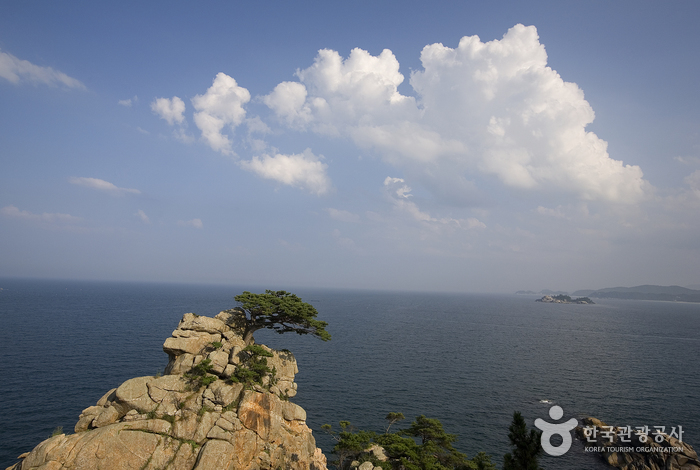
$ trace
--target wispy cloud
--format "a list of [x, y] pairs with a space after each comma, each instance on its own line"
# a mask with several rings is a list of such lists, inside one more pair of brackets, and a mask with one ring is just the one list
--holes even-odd
[[406, 184], [403, 178], [387, 177], [384, 182], [384, 187], [389, 199], [399, 212], [407, 214], [416, 221], [421, 222], [436, 229], [442, 226], [450, 226], [455, 228], [468, 229], [482, 229], [487, 226], [477, 218], [457, 219], [448, 217], [438, 218], [433, 217], [428, 213], [421, 210], [416, 203], [410, 200], [412, 188]]
[[343, 222], [356, 223], [360, 222], [360, 216], [356, 214], [352, 213], [348, 211], [331, 208], [327, 208], [326, 210], [332, 219], [337, 220]]
[[0, 76], [13, 83], [18, 84], [24, 81], [35, 83], [40, 83], [52, 86], [64, 86], [69, 88], [82, 89], [87, 88], [80, 81], [50, 67], [44, 67], [33, 64], [29, 61], [20, 59], [11, 54], [0, 51]]
[[131, 98], [123, 100], [118, 100], [118, 104], [125, 107], [132, 107], [132, 105], [138, 102], [138, 96], [135, 95], [133, 98]]
[[143, 210], [138, 210], [134, 215], [142, 220], [144, 223], [149, 224], [150, 224], [150, 220]]
[[0, 209], [0, 214], [5, 215], [3, 216], [19, 219], [42, 222], [50, 224], [69, 224], [79, 222], [83, 219], [79, 217], [73, 216], [69, 214], [59, 213], [45, 213], [37, 214], [27, 211], [18, 209], [15, 205], [9, 205]]
[[68, 181], [72, 184], [102, 191], [116, 195], [122, 195], [127, 193], [136, 194], [141, 194], [140, 190], [129, 188], [121, 188], [111, 183], [101, 179], [84, 177], [71, 177]]
[[187, 221], [180, 220], [176, 223], [180, 226], [191, 227], [198, 229], [202, 229], [203, 228], [203, 224], [201, 219], [195, 218]]

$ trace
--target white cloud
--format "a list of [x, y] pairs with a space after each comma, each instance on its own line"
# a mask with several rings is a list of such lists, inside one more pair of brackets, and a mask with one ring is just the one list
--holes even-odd
[[185, 129], [181, 127], [181, 128], [173, 130], [173, 137], [178, 140], [184, 143], [189, 144], [193, 143], [195, 139], [193, 135], [187, 133]]
[[700, 164], [700, 157], [694, 156], [675, 156], [674, 160], [687, 165], [695, 165]]
[[203, 228], [203, 224], [201, 219], [196, 218], [187, 221], [183, 221], [181, 220], [176, 223], [180, 226], [186, 226], [193, 227], [198, 229], [202, 229]]
[[0, 51], [0, 76], [13, 83], [17, 84], [21, 81], [28, 81], [36, 83], [41, 83], [53, 86], [62, 85], [69, 88], [86, 89], [85, 85], [78, 80], [67, 75], [50, 67], [43, 67], [35, 65], [28, 61], [20, 59], [11, 54]]
[[68, 224], [78, 222], [82, 220], [80, 217], [73, 216], [69, 214], [57, 213], [49, 213], [35, 214], [27, 211], [19, 210], [15, 205], [9, 205], [0, 209], [0, 213], [5, 216], [15, 218], [42, 222], [52, 224]]
[[536, 210], [539, 214], [552, 217], [559, 218], [568, 218], [563, 211], [562, 206], [559, 206], [555, 209], [547, 208], [542, 206], [538, 206]]
[[[594, 112], [577, 85], [563, 80], [556, 71], [547, 66], [547, 55], [534, 26], [515, 25], [501, 39], [483, 43], [477, 36], [463, 37], [455, 49], [439, 44], [426, 45], [421, 54], [422, 70], [412, 72], [410, 81], [417, 98], [401, 95], [397, 89], [403, 80], [397, 60], [389, 49], [376, 56], [355, 48], [345, 60], [337, 52], [325, 49], [319, 52], [312, 66], [297, 72], [298, 82], [283, 82], [262, 100], [289, 128], [309, 130], [323, 135], [349, 137], [359, 146], [374, 149], [390, 164], [407, 168], [411, 173], [434, 179], [433, 186], [445, 183], [447, 175], [494, 175], [506, 186], [526, 190], [542, 189], [572, 194], [583, 200], [600, 200], [624, 203], [636, 202], [648, 195], [652, 187], [643, 177], [641, 168], [610, 158], [606, 142], [585, 128], [594, 120]], [[450, 178], [450, 184], [471, 184], [468, 178]], [[457, 189], [446, 192], [460, 193]]]
[[139, 194], [142, 192], [138, 190], [130, 188], [121, 188], [111, 183], [101, 179], [84, 177], [70, 177], [69, 182], [73, 184], [110, 193], [114, 195], [122, 195], [126, 193]]
[[[133, 98], [131, 98], [123, 100], [119, 100], [118, 103], [119, 105], [127, 107], [133, 107], [131, 106], [137, 102], [138, 102], [138, 96], [135, 95]], [[152, 106], [153, 108], [153, 103]]]
[[250, 160], [240, 162], [241, 167], [255, 173], [264, 178], [275, 180], [287, 185], [305, 189], [320, 196], [330, 190], [331, 186], [330, 178], [326, 174], [327, 165], [321, 161], [322, 156], [316, 156], [307, 148], [302, 154], [285, 155], [281, 154], [256, 156]]
[[387, 177], [384, 182], [384, 186], [388, 199], [400, 213], [406, 214], [412, 219], [419, 222], [424, 223], [436, 229], [448, 226], [455, 228], [467, 229], [486, 228], [485, 224], [476, 218], [459, 219], [449, 218], [437, 218], [433, 217], [428, 213], [420, 210], [417, 204], [408, 199], [413, 196], [411, 187], [405, 184], [405, 180], [401, 178]]
[[150, 220], [143, 210], [138, 210], [134, 215], [142, 220], [144, 223], [149, 224], [150, 222]]
[[338, 246], [352, 250], [359, 253], [363, 253], [363, 251], [358, 249], [357, 248], [355, 243], [352, 239], [347, 237], [343, 237], [339, 229], [333, 229], [332, 235], [336, 241]]
[[175, 123], [182, 124], [184, 121], [185, 104], [181, 98], [175, 96], [171, 99], [165, 98], [156, 98], [151, 104], [151, 110], [161, 118], [167, 121], [170, 126], [174, 125]]
[[700, 198], [700, 170], [696, 170], [691, 174], [684, 179], [684, 181], [689, 187], [690, 185], [691, 190], [695, 196]]
[[228, 155], [234, 155], [231, 142], [228, 135], [222, 133], [227, 126], [232, 131], [243, 122], [246, 112], [243, 107], [250, 99], [250, 94], [247, 89], [240, 87], [233, 78], [223, 73], [217, 73], [212, 85], [204, 95], [198, 95], [191, 99], [196, 112], [194, 118], [195, 124], [202, 132], [202, 138], [215, 150]]
[[343, 222], [354, 223], [358, 223], [360, 220], [360, 216], [356, 214], [352, 213], [348, 211], [331, 208], [327, 208], [326, 210], [329, 214], [332, 219], [337, 220]]
[[335, 51], [326, 49], [320, 50], [312, 67], [297, 72], [300, 82], [282, 82], [271, 93], [263, 98], [263, 102], [275, 112], [277, 116], [291, 127], [303, 129], [309, 127], [316, 132], [332, 135], [339, 135], [346, 132], [348, 127], [362, 123], [373, 126], [389, 118], [395, 119], [402, 113], [417, 114], [414, 99], [398, 93], [397, 88], [404, 78], [399, 71], [399, 64], [392, 52], [386, 49], [377, 58], [362, 49], [355, 48], [345, 60]]

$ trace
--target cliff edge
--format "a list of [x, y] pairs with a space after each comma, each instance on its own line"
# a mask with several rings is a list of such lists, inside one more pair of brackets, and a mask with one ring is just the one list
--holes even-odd
[[177, 328], [162, 346], [170, 358], [164, 376], [134, 378], [109, 391], [93, 406], [86, 408], [79, 417], [74, 434], [60, 434], [43, 441], [30, 452], [21, 455], [19, 461], [7, 470], [60, 470], [126, 469], [141, 470], [202, 470], [207, 469], [260, 470], [281, 468], [295, 470], [326, 470], [326, 459], [305, 422], [306, 412], [288, 399], [296, 395], [295, 375], [298, 371], [295, 358], [290, 352], [273, 350], [262, 345], [246, 348], [241, 334], [239, 311], [227, 310], [211, 318], [188, 313], [184, 315]]

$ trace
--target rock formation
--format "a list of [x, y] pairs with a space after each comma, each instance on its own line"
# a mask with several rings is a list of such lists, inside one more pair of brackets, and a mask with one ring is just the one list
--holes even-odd
[[697, 454], [689, 444], [667, 434], [661, 433], [657, 435], [645, 435], [634, 432], [629, 433], [629, 437], [625, 436], [628, 431], [620, 427], [609, 426], [595, 418], [583, 418], [583, 425], [576, 428], [576, 435], [583, 442], [587, 452], [600, 453], [603, 459], [613, 467], [623, 470], [700, 470], [700, 462]]
[[[75, 434], [54, 436], [41, 443], [8, 470], [41, 470], [146, 469], [197, 470], [213, 469], [242, 470], [286, 469], [295, 470], [326, 470], [326, 460], [305, 422], [306, 412], [288, 399], [296, 395], [295, 375], [298, 371], [295, 358], [290, 352], [273, 350], [261, 345], [256, 349], [265, 359], [254, 358], [256, 353], [245, 349], [236, 309], [228, 310], [212, 318], [189, 313], [184, 315], [173, 335], [165, 341], [163, 348], [170, 358], [163, 377], [135, 377], [106, 393], [96, 404], [83, 410], [75, 427]], [[252, 369], [266, 372], [254, 376]], [[263, 363], [262, 369], [252, 366]]]

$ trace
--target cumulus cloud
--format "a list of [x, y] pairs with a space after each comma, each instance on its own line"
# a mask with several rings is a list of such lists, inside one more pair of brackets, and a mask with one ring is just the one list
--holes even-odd
[[129, 188], [121, 188], [111, 183], [101, 179], [84, 177], [69, 177], [69, 183], [110, 193], [114, 195], [122, 195], [127, 193], [136, 194], [141, 194], [140, 190]]
[[[594, 120], [594, 113], [578, 85], [563, 80], [557, 72], [547, 66], [547, 55], [534, 26], [515, 25], [499, 40], [483, 42], [477, 36], [463, 37], [455, 49], [437, 43], [426, 46], [421, 53], [422, 69], [411, 73], [410, 83], [417, 97], [403, 96], [397, 89], [404, 79], [395, 56], [388, 49], [376, 56], [355, 48], [345, 60], [337, 52], [325, 49], [319, 52], [312, 66], [297, 72], [298, 82], [282, 82], [262, 100], [283, 124], [293, 129], [310, 130], [323, 135], [349, 137], [359, 146], [373, 149], [392, 165], [405, 167], [416, 174], [429, 172], [439, 179], [448, 174], [496, 176], [505, 186], [527, 190], [544, 189], [573, 194], [581, 199], [631, 203], [643, 199], [651, 188], [640, 168], [611, 158], [607, 151], [607, 143], [585, 128]], [[452, 178], [453, 184], [458, 184], [460, 178]]]
[[172, 126], [176, 123], [181, 124], [184, 122], [184, 113], [186, 108], [184, 101], [175, 95], [172, 99], [164, 98], [156, 98], [151, 104], [151, 110], [161, 118], [168, 122], [168, 124]]
[[331, 182], [326, 173], [327, 165], [320, 160], [324, 157], [314, 155], [309, 148], [302, 153], [289, 155], [280, 154], [256, 156], [248, 161], [241, 161], [240, 166], [246, 170], [253, 172], [266, 179], [272, 179], [287, 185], [307, 190], [318, 195], [328, 192], [331, 187]]
[[82, 220], [80, 217], [73, 216], [69, 214], [57, 213], [47, 213], [37, 214], [22, 210], [13, 205], [9, 205], [0, 209], [0, 213], [5, 216], [13, 218], [36, 221], [52, 224], [68, 224], [78, 222]]
[[53, 86], [61, 85], [69, 88], [86, 89], [85, 85], [78, 80], [67, 75], [50, 67], [46, 67], [38, 66], [26, 60], [22, 60], [9, 53], [0, 51], [0, 76], [13, 83], [17, 84], [23, 81], [27, 81], [35, 83], [41, 83]]
[[213, 149], [227, 155], [234, 155], [230, 138], [224, 131], [227, 127], [232, 131], [243, 122], [247, 111], [243, 107], [250, 99], [250, 94], [247, 89], [239, 86], [233, 78], [223, 73], [217, 73], [212, 85], [204, 95], [197, 95], [191, 100], [196, 111], [194, 118], [195, 123], [202, 133], [202, 138]]
[[176, 223], [180, 226], [192, 227], [197, 229], [201, 229], [203, 228], [203, 224], [201, 219], [195, 218], [187, 221], [183, 221], [181, 220]]

